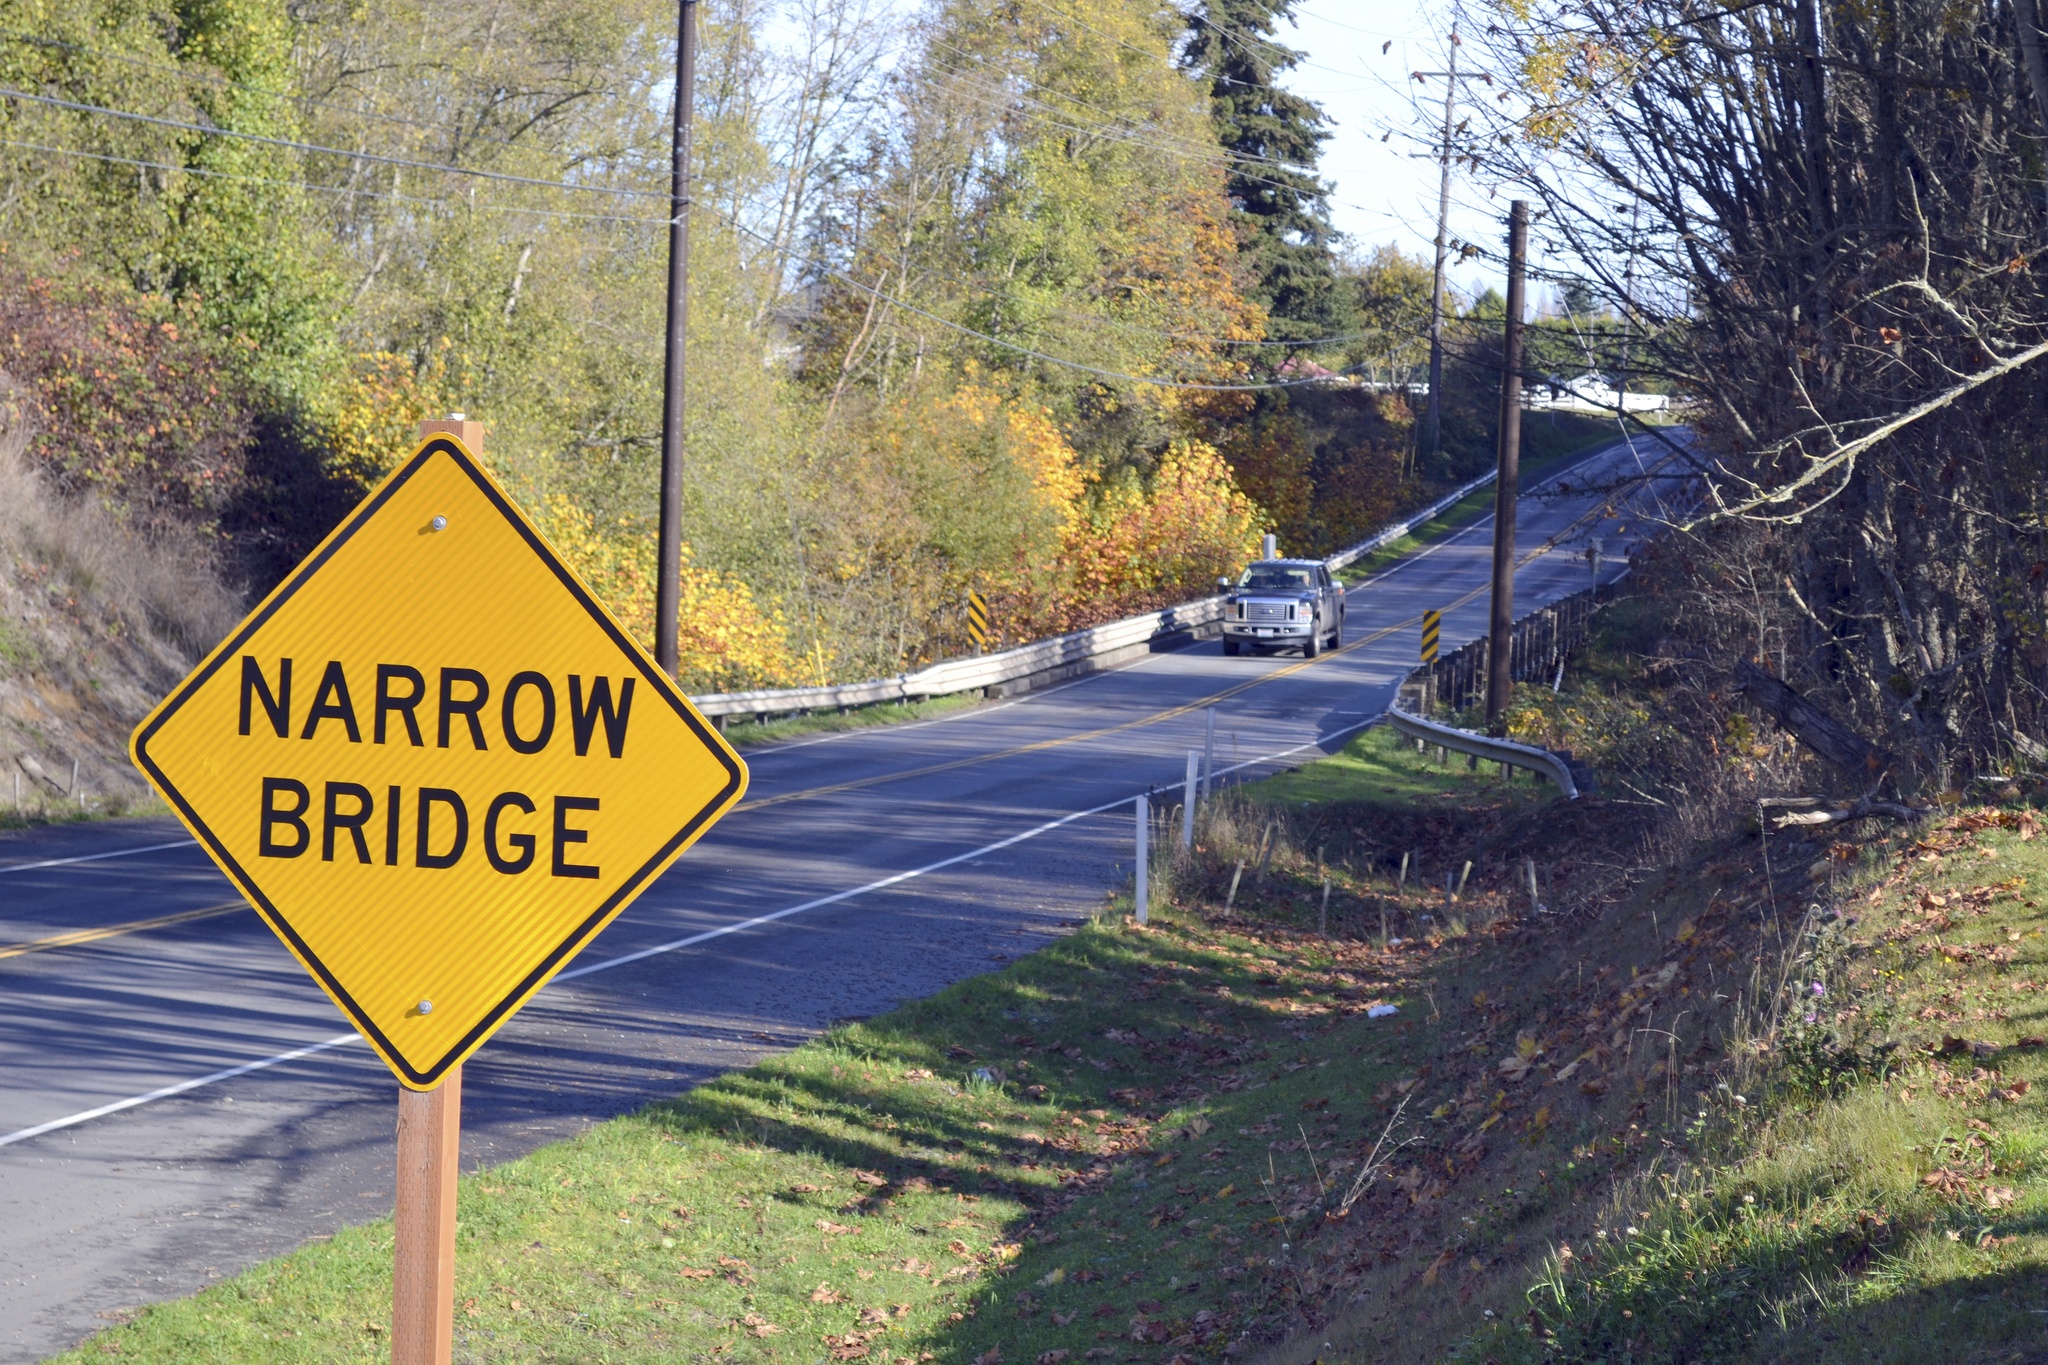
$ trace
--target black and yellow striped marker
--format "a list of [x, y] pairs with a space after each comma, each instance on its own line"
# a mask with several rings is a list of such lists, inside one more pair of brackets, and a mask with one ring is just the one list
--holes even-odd
[[1430, 610], [1422, 614], [1420, 660], [1425, 663], [1432, 663], [1438, 658], [1441, 615], [1440, 611]]
[[985, 649], [991, 640], [987, 603], [979, 591], [970, 591], [967, 598], [968, 632], [976, 650]]

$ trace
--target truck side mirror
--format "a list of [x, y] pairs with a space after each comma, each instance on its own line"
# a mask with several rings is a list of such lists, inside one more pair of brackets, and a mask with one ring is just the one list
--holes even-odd
[[1218, 592], [1229, 592], [1231, 585], [1230, 580], [1226, 577], [1218, 577], [1215, 581]]

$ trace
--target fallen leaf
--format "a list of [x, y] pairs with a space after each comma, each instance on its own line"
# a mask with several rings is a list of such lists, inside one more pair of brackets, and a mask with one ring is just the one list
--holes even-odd
[[848, 1297], [845, 1293], [831, 1289], [828, 1284], [821, 1282], [810, 1295], [810, 1300], [815, 1303], [830, 1304], [847, 1302]]
[[1037, 1365], [1060, 1365], [1071, 1358], [1071, 1351], [1062, 1348], [1045, 1351], [1037, 1356]]
[[997, 1344], [974, 1358], [974, 1365], [999, 1365], [1002, 1360], [1001, 1346]]
[[791, 1192], [799, 1194], [821, 1193], [821, 1186], [805, 1183], [791, 1185]]
[[739, 1320], [741, 1325], [747, 1328], [758, 1339], [781, 1333], [782, 1329], [754, 1313], [748, 1313]]
[[839, 1224], [828, 1220], [820, 1219], [815, 1222], [818, 1229], [830, 1235], [841, 1235], [854, 1233], [859, 1230], [855, 1227]]
[[700, 1269], [686, 1266], [679, 1269], [679, 1273], [683, 1278], [698, 1279], [707, 1279], [713, 1276], [715, 1272], [710, 1269]]
[[863, 1184], [878, 1188], [889, 1184], [888, 1178], [876, 1172], [857, 1170], [852, 1173], [854, 1179]]

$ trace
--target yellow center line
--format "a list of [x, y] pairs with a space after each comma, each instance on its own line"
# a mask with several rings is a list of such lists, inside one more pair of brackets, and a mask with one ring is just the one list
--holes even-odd
[[1324, 659], [1374, 643], [1420, 621], [1415, 615], [1315, 658], [1307, 658], [1201, 698], [1111, 726], [1038, 741], [1005, 749], [924, 766], [742, 802], [736, 809], [745, 811], [845, 792], [912, 778], [927, 776], [1012, 757], [1083, 743], [1185, 716], [1269, 682], [1290, 676]]
[[0, 959], [4, 959], [96, 942], [127, 935], [213, 917], [248, 908], [245, 901], [236, 900], [193, 910], [99, 928], [82, 930], [9, 945], [0, 946]]
[[[1372, 644], [1421, 623], [1419, 612], [1317, 657], [1304, 659], [1201, 698], [1111, 726], [934, 764], [740, 802], [735, 811], [748, 811], [857, 790], [913, 778], [929, 776], [1002, 759], [1083, 743], [1185, 716], [1275, 680], [1291, 676], [1320, 661]], [[1438, 609], [1447, 614], [1489, 592], [1492, 584], [1485, 582]], [[1548, 551], [1559, 537], [1519, 555], [1516, 568], [1526, 565]]]

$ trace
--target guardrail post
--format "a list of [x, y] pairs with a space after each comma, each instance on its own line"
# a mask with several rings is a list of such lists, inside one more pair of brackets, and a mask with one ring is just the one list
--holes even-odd
[[1134, 913], [1136, 922], [1142, 925], [1148, 923], [1149, 897], [1149, 801], [1146, 793], [1135, 797], [1135, 854]]
[[1184, 850], [1191, 850], [1195, 821], [1198, 771], [1201, 757], [1199, 751], [1189, 750], [1187, 756], [1184, 783], [1183, 806], [1183, 821], [1181, 845]]

